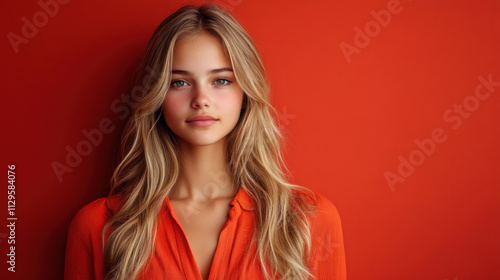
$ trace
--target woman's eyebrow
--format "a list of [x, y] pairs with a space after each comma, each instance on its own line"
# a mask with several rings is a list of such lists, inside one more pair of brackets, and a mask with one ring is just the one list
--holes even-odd
[[[214, 74], [222, 72], [233, 72], [233, 69], [229, 68], [219, 68], [217, 69], [213, 69], [208, 71], [207, 74]], [[172, 74], [190, 75], [192, 76], [193, 75], [191, 72], [184, 70], [180, 70], [172, 69]]]

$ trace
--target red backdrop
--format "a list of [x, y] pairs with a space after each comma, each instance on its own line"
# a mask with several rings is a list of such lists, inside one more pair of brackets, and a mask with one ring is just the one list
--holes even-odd
[[[500, 66], [500, 1], [413, 1], [409, 0], [339, 1], [308, 1], [218, 0], [240, 21], [257, 43], [270, 76], [273, 102], [286, 131], [286, 156], [293, 182], [325, 194], [337, 207], [342, 217], [349, 279], [500, 279], [500, 145]], [[1, 279], [62, 279], [67, 228], [76, 211], [89, 202], [107, 194], [115, 155], [130, 108], [127, 99], [131, 91], [131, 76], [153, 31], [164, 18], [186, 1], [94, 1], [43, 0], [38, 1], [2, 1], [1, 10], [2, 112], [1, 167], [4, 178], [2, 225], [0, 231]], [[14, 216], [7, 213], [8, 165], [15, 165], [16, 206]], [[15, 238], [16, 273], [8, 272], [10, 230], [8, 217], [16, 217]], [[87, 136], [94, 135], [93, 142]]]

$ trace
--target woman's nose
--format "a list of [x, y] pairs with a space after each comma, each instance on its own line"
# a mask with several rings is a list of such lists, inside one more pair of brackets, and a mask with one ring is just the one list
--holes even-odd
[[209, 107], [211, 102], [209, 90], [210, 89], [205, 86], [199, 84], [192, 88], [194, 89], [193, 90], [192, 107], [197, 109], [200, 108]]

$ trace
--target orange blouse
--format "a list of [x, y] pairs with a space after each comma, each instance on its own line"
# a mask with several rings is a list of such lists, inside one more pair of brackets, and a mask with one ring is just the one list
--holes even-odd
[[[254, 204], [244, 188], [240, 187], [231, 204], [228, 220], [221, 231], [209, 273], [209, 280], [224, 279], [246, 279], [257, 280], [265, 278], [259, 261], [251, 262], [256, 253], [256, 247], [255, 243], [250, 247], [253, 226]], [[99, 198], [80, 209], [73, 219], [70, 226], [67, 241], [65, 263], [65, 280], [84, 279], [103, 279], [104, 271], [101, 236], [101, 232], [110, 215], [111, 211], [115, 211], [122, 195], [118, 194], [108, 198]], [[202, 280], [202, 278], [180, 222], [171, 205], [167, 196], [160, 212], [157, 230], [155, 249], [152, 262], [144, 271], [143, 277], [138, 279], [179, 279]], [[346, 280], [346, 272], [343, 239], [340, 218], [336, 208], [326, 197], [315, 192], [319, 205], [318, 212], [310, 217], [312, 241], [310, 271], [319, 280], [327, 279]]]

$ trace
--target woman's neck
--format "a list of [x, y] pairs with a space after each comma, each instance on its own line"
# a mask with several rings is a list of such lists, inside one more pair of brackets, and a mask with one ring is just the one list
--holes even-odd
[[237, 186], [234, 186], [232, 176], [229, 171], [227, 159], [226, 143], [222, 140], [211, 145], [201, 146], [194, 146], [184, 142], [179, 145], [181, 160], [181, 168], [178, 180], [169, 197], [172, 200], [189, 200], [208, 201], [220, 198], [234, 197], [237, 191]]

